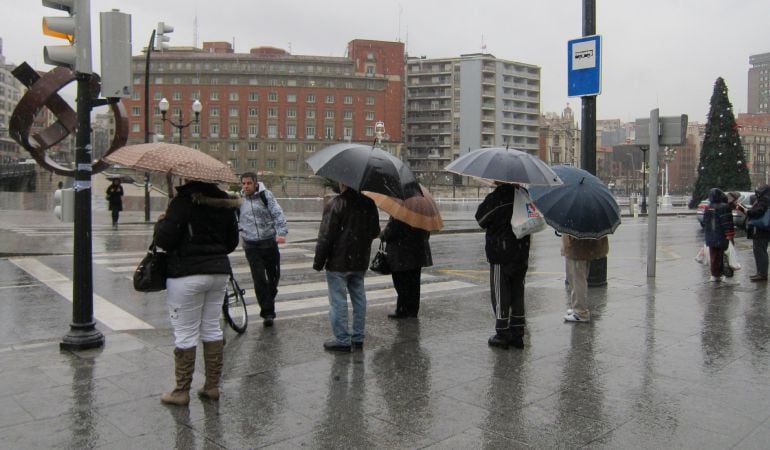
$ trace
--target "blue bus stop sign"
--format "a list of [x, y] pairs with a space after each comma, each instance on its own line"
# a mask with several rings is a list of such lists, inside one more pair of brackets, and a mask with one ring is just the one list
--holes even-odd
[[600, 94], [601, 90], [601, 35], [594, 35], [568, 41], [568, 96], [572, 97], [579, 96], [594, 96]]

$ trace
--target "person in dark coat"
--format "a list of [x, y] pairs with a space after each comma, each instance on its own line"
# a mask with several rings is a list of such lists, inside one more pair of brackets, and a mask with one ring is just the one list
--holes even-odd
[[[365, 333], [366, 297], [364, 278], [371, 254], [371, 243], [380, 234], [379, 214], [375, 205], [371, 199], [340, 183], [340, 194], [330, 200], [325, 206], [318, 234], [313, 265], [313, 269], [317, 271], [326, 270], [330, 308], [329, 315], [334, 339], [324, 342], [324, 349], [331, 351], [350, 352], [352, 348], [363, 348]], [[349, 330], [347, 299], [349, 293], [353, 310], [352, 334]]]
[[397, 294], [396, 312], [388, 314], [389, 318], [397, 319], [418, 317], [420, 302], [420, 288], [421, 268], [433, 265], [429, 242], [430, 232], [416, 228], [392, 217], [380, 235], [380, 240], [386, 244], [387, 260], [392, 272], [393, 283]]
[[523, 338], [525, 322], [524, 285], [527, 270], [530, 246], [530, 235], [518, 240], [513, 232], [511, 222], [514, 204], [515, 190], [524, 188], [515, 184], [496, 182], [497, 186], [478, 207], [475, 217], [478, 223], [486, 232], [486, 243], [485, 248], [487, 259], [490, 265], [490, 285], [492, 305], [496, 317], [495, 328], [496, 334], [489, 338], [488, 344], [494, 347], [507, 348], [512, 345], [517, 348], [524, 348]]
[[108, 208], [111, 212], [112, 220], [112, 226], [117, 227], [120, 211], [122, 211], [122, 197], [124, 192], [119, 178], [114, 178], [106, 191], [106, 198], [109, 204]]
[[[765, 282], [768, 278], [768, 243], [770, 240], [770, 231], [757, 229], [756, 227], [749, 226], [750, 236], [753, 242], [753, 253], [757, 272], [749, 277], [752, 282]], [[770, 206], [770, 185], [764, 184], [755, 191], [755, 198], [751, 208], [746, 211], [747, 216], [747, 220], [756, 219], [762, 217]]]
[[704, 231], [705, 243], [709, 248], [711, 277], [710, 282], [719, 282], [723, 281], [724, 271], [724, 253], [735, 233], [731, 209], [728, 203], [728, 199], [725, 193], [717, 188], [712, 188], [709, 192], [708, 197], [709, 203], [704, 212]]
[[237, 218], [239, 199], [231, 198], [214, 184], [197, 181], [191, 181], [177, 188], [177, 196], [172, 199], [166, 211], [156, 224], [154, 240], [155, 244], [167, 252], [167, 291], [166, 300], [175, 340], [174, 352], [176, 383], [174, 390], [161, 396], [161, 403], [184, 405], [189, 404], [189, 392], [195, 365], [197, 343], [202, 340], [206, 378], [205, 383], [198, 393], [199, 397], [219, 400], [219, 384], [223, 363], [223, 334], [219, 320], [231, 267], [228, 255], [238, 246], [239, 236]]

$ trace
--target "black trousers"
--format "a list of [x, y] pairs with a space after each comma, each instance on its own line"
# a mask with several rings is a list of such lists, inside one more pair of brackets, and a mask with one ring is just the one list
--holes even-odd
[[416, 317], [418, 313], [420, 304], [420, 288], [421, 268], [411, 270], [392, 272], [392, 278], [397, 295], [396, 314], [400, 315]]
[[514, 336], [523, 336], [525, 323], [524, 286], [527, 266], [515, 263], [507, 263], [505, 264], [490, 264], [490, 280], [491, 300], [496, 319], [495, 327], [497, 334], [505, 334], [510, 333]]
[[269, 240], [260, 241], [254, 245], [248, 244], [245, 249], [245, 254], [250, 267], [256, 295], [258, 303], [260, 306], [260, 316], [264, 318], [273, 318], [276, 316], [275, 311], [275, 298], [277, 294], [280, 275], [280, 255], [277, 243], [273, 239]]
[[120, 210], [116, 208], [116, 209], [111, 210], [112, 224], [114, 225], [118, 223], [119, 218]]

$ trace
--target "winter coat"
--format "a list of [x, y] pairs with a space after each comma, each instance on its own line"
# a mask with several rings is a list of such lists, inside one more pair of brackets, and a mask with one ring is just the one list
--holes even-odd
[[347, 189], [342, 193], [331, 199], [324, 208], [322, 219], [319, 230], [314, 259], [313, 268], [320, 271], [324, 268], [328, 271], [341, 272], [360, 272], [368, 269], [371, 252], [371, 242], [380, 234], [379, 214], [373, 201], [351, 189]]
[[122, 186], [118, 184], [118, 185], [111, 184], [106, 191], [106, 198], [109, 203], [108, 209], [111, 211], [115, 210], [118, 211], [122, 211], [122, 197], [124, 193]]
[[[247, 242], [254, 242], [264, 240], [274, 240], [277, 235], [284, 236], [288, 234], [287, 222], [282, 209], [276, 200], [271, 191], [267, 190], [262, 182], [258, 182], [257, 187], [257, 191], [252, 195], [243, 195], [243, 201], [240, 207], [240, 217], [239, 215], [241, 237]], [[267, 202], [267, 207], [262, 199], [262, 194]]]
[[605, 236], [599, 239], [580, 239], [564, 234], [562, 234], [562, 241], [561, 254], [569, 259], [578, 260], [592, 260], [601, 258], [607, 256], [609, 249], [608, 238]]
[[477, 209], [475, 216], [478, 223], [486, 232], [486, 242], [485, 249], [488, 262], [492, 264], [505, 264], [515, 262], [527, 262], [529, 256], [530, 236], [526, 236], [521, 239], [517, 239], [512, 230], [511, 220], [513, 212], [515, 189], [525, 189], [511, 184], [501, 184], [483, 200]]
[[[747, 220], [755, 219], [763, 216], [765, 212], [770, 206], [770, 185], [765, 184], [759, 187], [756, 191], [756, 198], [751, 208], [747, 210]], [[770, 231], [766, 230], [760, 230], [754, 227], [749, 226], [751, 229], [751, 239], [770, 239]]]
[[432, 258], [429, 242], [430, 234], [428, 231], [412, 227], [401, 221], [391, 217], [388, 223], [380, 236], [381, 241], [386, 242], [387, 260], [392, 271], [396, 272], [416, 269], [433, 265]]
[[236, 215], [240, 200], [231, 198], [213, 184], [195, 181], [177, 188], [177, 196], [172, 199], [163, 218], [156, 224], [154, 241], [158, 246], [167, 251], [168, 277], [175, 278], [200, 274], [229, 274], [231, 269], [228, 255], [238, 246], [238, 229]]
[[734, 227], [731, 208], [728, 204], [726, 195], [720, 190], [716, 188], [712, 188], [709, 192], [708, 199], [710, 203], [705, 209], [703, 218], [704, 228], [705, 243], [708, 247], [726, 249], [735, 232]]

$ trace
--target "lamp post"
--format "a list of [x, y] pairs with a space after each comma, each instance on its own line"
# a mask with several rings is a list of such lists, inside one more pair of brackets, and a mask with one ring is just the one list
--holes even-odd
[[646, 180], [647, 162], [646, 153], [649, 147], [641, 146], [640, 148], [643, 154], [641, 169], [642, 175], [642, 201], [640, 207], [640, 214], [647, 214], [646, 190], [647, 188]]
[[182, 145], [182, 130], [194, 123], [198, 124], [200, 114], [203, 108], [201, 102], [196, 99], [192, 105], [192, 110], [194, 114], [194, 119], [184, 124], [181, 108], [179, 111], [179, 121], [175, 122], [171, 119], [166, 119], [166, 114], [170, 108], [170, 104], [166, 98], [162, 98], [159, 103], [159, 108], [161, 112], [163, 122], [167, 121], [172, 126], [178, 130], [179, 136], [179, 144]]
[[664, 169], [665, 176], [664, 181], [664, 187], [663, 206], [670, 206], [671, 204], [669, 192], [670, 186], [669, 167], [669, 163], [674, 159], [676, 154], [676, 150], [669, 147], [665, 147], [664, 151], [663, 158], [665, 164]]

